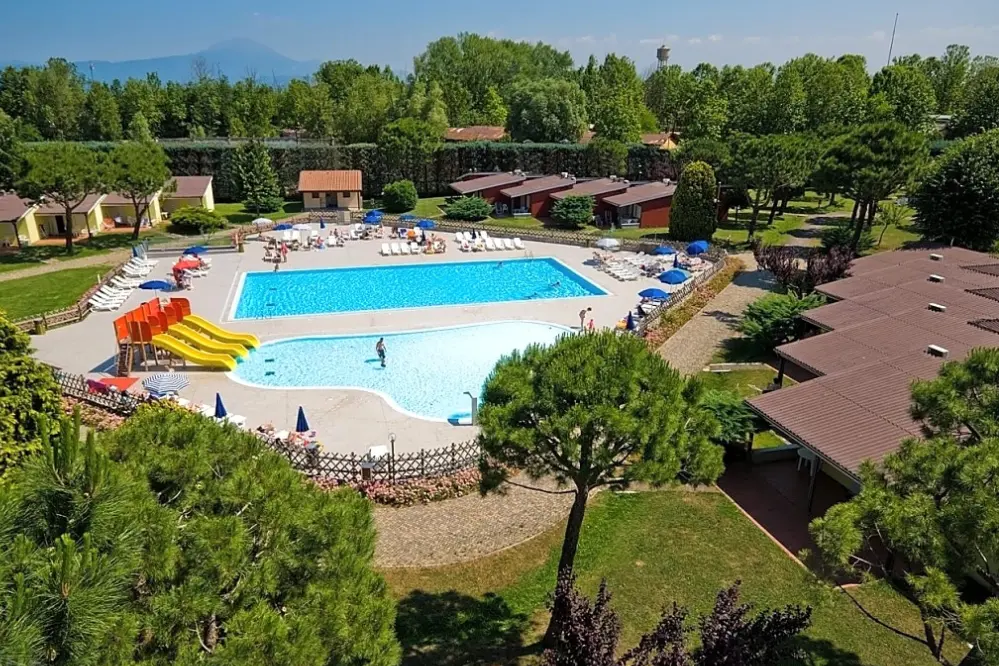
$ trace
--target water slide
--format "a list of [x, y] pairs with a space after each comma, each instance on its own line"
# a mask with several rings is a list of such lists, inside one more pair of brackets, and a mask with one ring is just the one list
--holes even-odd
[[198, 330], [205, 335], [221, 342], [238, 344], [248, 348], [257, 348], [260, 344], [258, 338], [251, 334], [234, 332], [223, 329], [217, 325], [197, 315], [189, 314], [182, 318], [184, 324]]
[[197, 330], [182, 323], [178, 323], [167, 327], [166, 334], [179, 339], [189, 345], [206, 352], [224, 354], [239, 358], [247, 357], [249, 350], [241, 344], [222, 342], [207, 336]]
[[201, 351], [170, 335], [160, 334], [152, 336], [151, 342], [153, 346], [170, 352], [188, 362], [199, 365], [229, 370], [234, 370], [237, 364], [236, 360], [229, 354], [216, 353]]

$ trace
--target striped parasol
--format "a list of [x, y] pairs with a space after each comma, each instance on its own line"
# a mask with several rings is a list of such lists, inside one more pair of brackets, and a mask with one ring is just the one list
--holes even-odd
[[158, 373], [148, 377], [143, 380], [143, 385], [146, 390], [154, 394], [162, 395], [179, 391], [189, 385], [189, 380], [186, 375], [178, 373]]

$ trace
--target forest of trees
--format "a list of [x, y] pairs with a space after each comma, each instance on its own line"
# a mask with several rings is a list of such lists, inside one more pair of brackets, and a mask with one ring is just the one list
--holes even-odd
[[642, 74], [630, 59], [612, 54], [577, 67], [568, 53], [545, 45], [462, 34], [433, 41], [414, 60], [413, 73], [404, 80], [387, 68], [348, 60], [323, 63], [310, 80], [294, 80], [278, 89], [251, 76], [237, 82], [213, 74], [205, 62], [194, 62], [194, 79], [189, 83], [163, 82], [155, 75], [109, 84], [90, 82], [67, 61], [53, 58], [43, 67], [8, 67], [0, 73], [0, 112], [14, 120], [21, 140], [115, 140], [130, 138], [269, 137], [288, 129], [310, 137], [347, 143], [378, 142], [385, 128], [404, 118], [419, 120], [423, 130], [440, 135], [447, 126], [506, 125], [515, 141], [575, 142], [590, 125], [602, 138], [634, 143], [642, 132], [677, 130], [686, 138], [720, 139], [736, 133], [759, 135], [813, 132], [865, 122], [893, 120], [917, 131], [933, 131], [932, 114], [953, 115], [952, 135], [963, 136], [999, 127], [999, 59], [971, 53], [967, 47], [953, 44], [939, 57], [903, 56], [871, 76], [864, 57], [852, 54], [828, 59], [810, 53], [779, 65], [764, 63], [751, 67], [703, 64], [687, 71], [675, 65]]

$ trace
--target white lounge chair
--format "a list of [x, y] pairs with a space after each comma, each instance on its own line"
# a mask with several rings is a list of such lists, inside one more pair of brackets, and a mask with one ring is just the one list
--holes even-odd
[[119, 309], [123, 304], [126, 299], [118, 300], [105, 300], [95, 297], [91, 297], [88, 302], [92, 309], [102, 311], [110, 311]]
[[503, 239], [503, 243], [506, 250], [511, 251], [509, 250], [514, 250], [515, 248], [514, 244], [511, 239], [507, 238]]
[[405, 255], [409, 255], [411, 254], [410, 247], [408, 243], [402, 242], [404, 243], [400, 243], [400, 249], [402, 254]]
[[409, 243], [411, 253], [415, 255], [421, 254], [422, 250], [421, 246], [414, 242]]
[[521, 250], [525, 249], [525, 246], [519, 237], [515, 237], [513, 240], [513, 244], [515, 248], [516, 249]]
[[282, 233], [281, 240], [282, 242], [289, 243], [294, 240], [294, 234], [292, 230], [284, 230]]
[[110, 281], [110, 285], [117, 288], [128, 289], [133, 289], [138, 287], [140, 283], [140, 280], [136, 278], [128, 278], [121, 276], [114, 276]]
[[455, 233], [455, 239], [456, 241], [459, 245], [465, 241], [465, 239], [464, 232], [460, 231]]
[[392, 255], [401, 255], [402, 253], [400, 245], [398, 242], [393, 242], [390, 246], [391, 251]]
[[483, 251], [487, 248], [484, 241], [481, 237], [474, 239], [472, 246], [472, 251]]
[[497, 249], [495, 242], [492, 238], [487, 237], [485, 240], [486, 251], [496, 251]]
[[222, 421], [232, 424], [238, 428], [243, 428], [246, 424], [247, 418], [244, 416], [236, 414], [228, 414]]
[[96, 293], [90, 297], [89, 302], [93, 305], [120, 305], [128, 299], [128, 295], [112, 296], [114, 295], [98, 294]]
[[95, 292], [95, 296], [109, 297], [113, 298], [120, 297], [126, 298], [135, 290], [131, 289], [121, 289], [104, 285]]
[[381, 255], [383, 256], [387, 256], [391, 255], [391, 249], [388, 243], [382, 243], [381, 246]]

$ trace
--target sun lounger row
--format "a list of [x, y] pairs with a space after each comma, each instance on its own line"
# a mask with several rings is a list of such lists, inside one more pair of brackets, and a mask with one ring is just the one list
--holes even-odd
[[622, 281], [631, 281], [638, 280], [641, 275], [634, 267], [622, 262], [614, 260], [600, 265], [599, 268], [616, 279]]
[[486, 231], [478, 231], [474, 238], [470, 232], [456, 232], [455, 238], [459, 248], [463, 251], [501, 251], [522, 250], [526, 248], [520, 238], [491, 238]]
[[419, 255], [422, 251], [421, 246], [414, 242], [394, 242], [381, 244], [380, 254], [384, 256], [397, 255]]

